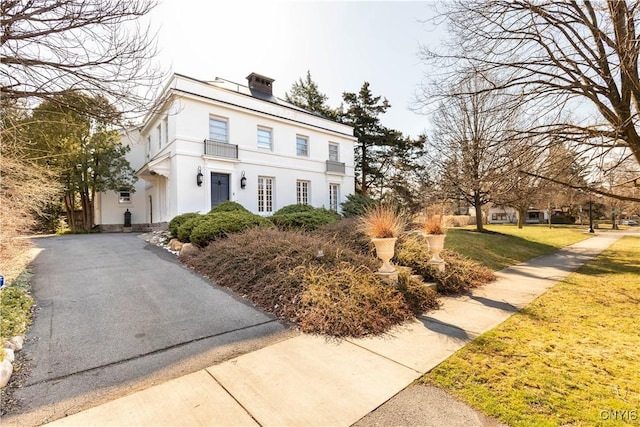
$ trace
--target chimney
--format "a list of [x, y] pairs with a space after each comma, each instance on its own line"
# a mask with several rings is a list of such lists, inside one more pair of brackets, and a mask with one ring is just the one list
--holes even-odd
[[247, 78], [249, 88], [253, 91], [257, 91], [268, 95], [272, 95], [272, 84], [275, 80], [255, 73], [251, 73]]

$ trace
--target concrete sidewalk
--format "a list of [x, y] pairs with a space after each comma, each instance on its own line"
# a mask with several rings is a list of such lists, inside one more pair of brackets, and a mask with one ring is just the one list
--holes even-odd
[[[556, 252], [498, 272], [498, 280], [465, 296], [443, 298], [443, 307], [420, 317], [415, 321], [401, 326], [384, 336], [372, 338], [336, 340], [303, 334], [208, 368], [53, 422], [51, 426], [206, 425], [350, 426], [371, 413], [420, 377], [479, 335], [493, 328], [624, 235], [619, 233], [602, 233]], [[389, 424], [401, 424], [390, 419]]]

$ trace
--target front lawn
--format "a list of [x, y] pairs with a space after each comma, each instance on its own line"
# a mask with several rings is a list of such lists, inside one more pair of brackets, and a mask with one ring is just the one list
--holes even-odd
[[625, 237], [590, 263], [557, 285], [498, 327], [482, 335], [423, 377], [421, 381], [441, 386], [487, 414], [515, 426], [547, 426], [640, 425], [640, 338], [638, 317], [640, 300], [640, 237]]
[[486, 229], [492, 233], [479, 233], [470, 228], [453, 228], [448, 231], [445, 246], [481, 263], [494, 270], [500, 270], [509, 266], [543, 255], [551, 253], [561, 248], [591, 237], [583, 228], [558, 225], [553, 225], [551, 229], [546, 225], [527, 225], [520, 229], [513, 225], [485, 225]]

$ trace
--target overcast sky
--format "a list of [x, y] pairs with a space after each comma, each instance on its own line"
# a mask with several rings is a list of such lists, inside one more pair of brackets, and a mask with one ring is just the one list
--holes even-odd
[[339, 106], [344, 91], [357, 92], [365, 81], [369, 81], [373, 95], [384, 95], [393, 106], [382, 118], [384, 124], [414, 137], [428, 128], [427, 118], [409, 111], [414, 94], [427, 69], [419, 60], [419, 43], [436, 45], [442, 33], [433, 31], [420, 21], [428, 18], [433, 12], [429, 2], [347, 2], [325, 1], [320, 2], [175, 0], [162, 0], [149, 17], [153, 26], [159, 29], [160, 63], [171, 71], [206, 80], [220, 77], [246, 84], [246, 75], [255, 72], [275, 79], [274, 94], [282, 98], [294, 82], [309, 71], [322, 92], [329, 96], [329, 106]]

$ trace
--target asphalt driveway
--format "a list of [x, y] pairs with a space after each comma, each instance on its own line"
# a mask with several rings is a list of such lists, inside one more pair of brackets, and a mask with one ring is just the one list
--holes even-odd
[[42, 249], [33, 264], [34, 275], [32, 285], [38, 308], [37, 316], [27, 338], [24, 353], [31, 362], [31, 370], [26, 383], [16, 394], [26, 411], [45, 408], [44, 413], [48, 413], [73, 412], [114, 396], [189, 372], [261, 346], [285, 332], [287, 326], [186, 268], [169, 253], [144, 241], [140, 234], [92, 234], [61, 236], [35, 239], [36, 245]]

